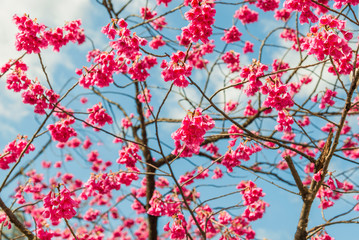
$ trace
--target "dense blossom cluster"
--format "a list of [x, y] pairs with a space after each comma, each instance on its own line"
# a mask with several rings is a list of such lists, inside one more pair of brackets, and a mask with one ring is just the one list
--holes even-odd
[[4, 65], [1, 69], [1, 73], [4, 73], [11, 69], [11, 68], [13, 64], [12, 72], [7, 75], [7, 89], [11, 89], [15, 92], [19, 92], [22, 90], [26, 90], [29, 86], [31, 82], [31, 80], [27, 77], [26, 72], [28, 69], [27, 65], [21, 61], [12, 62], [14, 60], [10, 60], [9, 62]]
[[88, 108], [87, 111], [89, 114], [88, 118], [86, 121], [86, 122], [95, 126], [99, 128], [103, 127], [106, 123], [111, 124], [113, 123], [112, 117], [105, 112], [107, 111], [103, 108], [101, 103], [94, 105], [92, 108]]
[[216, 46], [212, 43], [215, 42], [212, 40], [207, 43], [201, 44], [196, 43], [198, 44], [192, 47], [193, 50], [189, 51], [187, 60], [189, 64], [195, 68], [200, 69], [204, 69], [209, 61], [203, 58], [206, 54], [212, 53], [215, 47]]
[[311, 11], [311, 7], [316, 8], [319, 6], [313, 2], [309, 0], [299, 0], [301, 1], [295, 0], [287, 0], [285, 1], [284, 2], [284, 8], [290, 11], [296, 11], [301, 12], [299, 19], [301, 24], [305, 23], [309, 23], [308, 19], [309, 20], [313, 23], [314, 23], [318, 21], [318, 17], [316, 15], [312, 9]]
[[149, 46], [153, 49], [157, 49], [165, 45], [166, 45], [166, 43], [163, 39], [162, 36], [158, 35], [160, 36], [153, 37], [152, 41], [149, 42]]
[[5, 73], [10, 70], [12, 71], [7, 74], [7, 88], [12, 90], [15, 92], [21, 92], [22, 98], [23, 103], [33, 105], [35, 106], [34, 111], [35, 113], [43, 115], [46, 109], [53, 109], [58, 100], [60, 96], [51, 89], [48, 89], [41, 84], [38, 80], [31, 81], [27, 76], [26, 72], [28, 69], [27, 65], [21, 61], [14, 62], [11, 60], [1, 68], [1, 73]]
[[185, 13], [185, 18], [190, 22], [188, 26], [182, 28], [182, 33], [180, 37], [184, 45], [188, 45], [184, 41], [198, 42], [200, 39], [203, 43], [207, 43], [209, 40], [209, 38], [212, 34], [212, 26], [215, 21], [214, 16], [215, 18], [216, 11], [214, 8], [214, 2], [206, 0], [199, 3], [192, 2], [192, 7], [189, 11]]
[[45, 209], [43, 213], [41, 214], [46, 218], [50, 218], [51, 221], [53, 225], [55, 225], [59, 224], [59, 223], [62, 218], [69, 219], [70, 219], [76, 215], [76, 211], [77, 210], [73, 209], [78, 207], [78, 203], [71, 197], [75, 194], [71, 192], [65, 187], [57, 194], [51, 191], [48, 194], [43, 200]]
[[142, 159], [141, 156], [138, 155], [139, 147], [137, 144], [133, 143], [129, 143], [128, 146], [124, 146], [122, 150], [119, 151], [119, 158], [117, 159], [117, 163], [121, 164], [125, 164], [127, 168], [131, 167], [135, 167], [135, 165], [137, 161]]
[[33, 144], [29, 144], [30, 145], [26, 148], [27, 144], [28, 145], [28, 141], [26, 136], [22, 137], [19, 137], [15, 140], [10, 143], [4, 148], [3, 152], [0, 156], [0, 169], [4, 169], [4, 170], [9, 168], [9, 164], [18, 161], [18, 159], [23, 151], [25, 150], [24, 154], [28, 154], [31, 150], [32, 151], [36, 150]]
[[222, 60], [227, 64], [227, 69], [228, 67], [231, 71], [232, 72], [236, 72], [240, 71], [240, 58], [239, 60], [240, 55], [241, 54], [237, 53], [232, 50], [227, 52], [222, 56]]
[[17, 51], [25, 50], [28, 53], [40, 53], [41, 49], [45, 49], [50, 45], [54, 47], [54, 51], [59, 51], [60, 47], [66, 45], [69, 41], [76, 42], [79, 44], [83, 43], [85, 40], [85, 36], [82, 29], [80, 28], [81, 22], [80, 20], [73, 21], [68, 23], [62, 28], [57, 28], [54, 30], [46, 30], [47, 28], [45, 25], [37, 23], [36, 20], [31, 19], [26, 14], [21, 17], [15, 15], [13, 19], [15, 23], [20, 31], [16, 36], [16, 40], [15, 44]]
[[57, 94], [51, 89], [47, 89], [39, 83], [35, 82], [34, 84], [30, 84], [27, 90], [22, 93], [23, 103], [33, 105], [35, 105], [34, 112], [38, 114], [46, 114], [45, 109], [53, 109], [55, 104], [58, 100], [60, 96]]
[[171, 57], [171, 61], [169, 63], [165, 60], [163, 60], [161, 64], [161, 68], [163, 69], [162, 74], [164, 81], [173, 81], [174, 86], [183, 87], [187, 87], [189, 83], [187, 79], [185, 78], [190, 76], [192, 71], [192, 66], [189, 65], [185, 63], [185, 59], [186, 55], [184, 52], [180, 51], [176, 52], [178, 53], [173, 53]]
[[268, 80], [266, 84], [261, 87], [261, 90], [264, 95], [268, 95], [265, 101], [263, 102], [263, 106], [268, 107], [274, 108], [278, 111], [281, 111], [286, 108], [292, 107], [294, 104], [291, 96], [288, 92], [288, 87], [284, 84], [283, 84], [279, 81], [274, 82], [274, 83], [270, 80]]
[[236, 11], [234, 17], [239, 19], [242, 23], [243, 24], [247, 24], [252, 23], [258, 21], [258, 13], [253, 10], [249, 9], [247, 5], [245, 5]]
[[226, 42], [227, 44], [235, 42], [240, 41], [242, 34], [238, 29], [236, 26], [232, 26], [229, 30], [225, 30], [225, 32], [224, 36], [220, 39]]
[[71, 117], [66, 118], [68, 119], [62, 119], [54, 124], [51, 124], [47, 127], [51, 134], [53, 140], [65, 143], [66, 142], [68, 141], [70, 137], [75, 136], [77, 136], [77, 134], [75, 130], [69, 125], [71, 125], [75, 123], [75, 119]]
[[[122, 19], [117, 20], [113, 20], [113, 22], [102, 28], [102, 32], [111, 40], [110, 44], [113, 50], [109, 52], [101, 52], [97, 51], [92, 53], [93, 56], [89, 59], [93, 58], [94, 64], [89, 67], [84, 67], [84, 71], [79, 69], [76, 73], [81, 76], [79, 82], [85, 89], [95, 85], [99, 87], [106, 87], [113, 83], [113, 74], [118, 73], [129, 73], [134, 80], [145, 81], [149, 74], [147, 70], [157, 64], [156, 58], [152, 56], [146, 56], [142, 59], [139, 58], [143, 55], [140, 51], [140, 46], [144, 46], [147, 44], [147, 40], [139, 37], [134, 32], [131, 37], [131, 32], [127, 27], [127, 23]], [[132, 62], [131, 68], [127, 66]]]
[[202, 110], [198, 108], [193, 112], [186, 115], [182, 121], [181, 127], [177, 130], [171, 135], [175, 142], [175, 149], [172, 153], [175, 155], [179, 155], [182, 157], [190, 157], [193, 153], [198, 154], [200, 148], [200, 144], [204, 141], [204, 136], [206, 132], [213, 128], [215, 124], [211, 117], [207, 115], [202, 115]]
[[249, 82], [245, 90], [244, 90], [247, 95], [248, 96], [252, 96], [259, 91], [261, 86], [262, 86], [262, 82], [258, 78], [264, 75], [264, 71], [268, 71], [268, 66], [263, 64], [256, 60], [253, 60], [253, 63], [249, 66], [244, 66], [241, 71], [240, 76], [241, 78], [246, 79], [249, 81]]
[[86, 74], [83, 74], [82, 70], [78, 70], [76, 74], [81, 75], [79, 82], [82, 87], [87, 88], [95, 85], [99, 87], [104, 87], [109, 86], [114, 81], [112, 76], [115, 72], [126, 71], [126, 65], [125, 65], [114, 58], [116, 57], [114, 52], [109, 53], [107, 52], [100, 52], [94, 59], [95, 66], [90, 66], [90, 68], [84, 68]]
[[[246, 145], [248, 144], [240, 143], [235, 149], [235, 150], [231, 149], [225, 153], [225, 154], [221, 162], [221, 164], [225, 166], [226, 167], [228, 172], [232, 172], [234, 167], [240, 166], [241, 162], [240, 160], [248, 161], [250, 160], [250, 156], [257, 152], [261, 151], [262, 149], [259, 145], [255, 144], [248, 146]], [[230, 141], [230, 147], [233, 143], [233, 141]]]
[[[330, 15], [323, 15], [319, 21], [319, 26], [315, 25], [310, 28], [310, 33], [309, 37], [305, 38], [305, 42], [303, 44], [303, 49], [308, 50], [308, 54], [315, 54], [319, 61], [323, 60], [327, 56], [332, 57], [335, 67], [330, 65], [328, 71], [336, 75], [337, 73], [342, 74], [349, 74], [352, 70], [352, 66], [351, 62], [352, 58], [352, 50], [348, 43], [353, 37], [352, 33], [344, 30], [346, 24], [344, 20], [339, 20], [334, 17]], [[342, 33], [344, 38], [339, 37], [336, 30]]]
[[335, 103], [335, 101], [331, 98], [336, 97], [337, 93], [336, 91], [332, 91], [331, 89], [327, 89], [324, 95], [321, 99], [321, 102], [319, 106], [320, 109], [325, 109], [326, 105], [333, 106]]

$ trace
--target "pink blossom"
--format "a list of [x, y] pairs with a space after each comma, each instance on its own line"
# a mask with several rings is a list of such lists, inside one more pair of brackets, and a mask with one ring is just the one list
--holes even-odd
[[142, 7], [140, 10], [140, 11], [142, 18], [146, 20], [154, 18], [157, 14], [157, 12], [153, 11], [151, 12], [149, 8]]
[[190, 66], [192, 66], [195, 68], [200, 69], [204, 69], [209, 61], [203, 58], [206, 54], [212, 53], [215, 47], [214, 42], [215, 41], [211, 40], [209, 42], [202, 44], [197, 43], [196, 45], [191, 48], [194, 50], [189, 51], [187, 60]]
[[159, 17], [149, 23], [153, 26], [153, 28], [156, 30], [161, 31], [163, 28], [164, 27], [167, 25], [167, 21], [166, 23], [165, 18], [164, 16], [160, 17]]
[[173, 81], [174, 85], [175, 85], [179, 87], [187, 87], [189, 83], [187, 79], [185, 78], [190, 76], [192, 71], [192, 67], [185, 63], [184, 61], [186, 54], [181, 51], [176, 52], [178, 53], [173, 53], [171, 57], [171, 61], [169, 63], [165, 60], [164, 59], [161, 65], [162, 71], [162, 76], [165, 82], [169, 81]]
[[247, 42], [246, 40], [245, 45], [243, 49], [243, 53], [245, 54], [251, 52], [253, 53], [254, 52], [253, 49], [254, 44], [248, 41]]
[[320, 109], [324, 109], [326, 105], [333, 106], [335, 103], [335, 101], [331, 99], [335, 97], [336, 97], [337, 93], [336, 91], [333, 91], [329, 89], [327, 89], [324, 95], [321, 99], [321, 102], [319, 106]]
[[71, 117], [68, 117], [68, 118], [64, 120], [59, 120], [61, 121], [54, 123], [56, 124], [51, 124], [47, 127], [51, 133], [52, 139], [63, 143], [67, 142], [69, 138], [73, 136], [77, 136], [77, 134], [75, 130], [69, 125], [71, 125], [75, 123], [75, 119]]
[[51, 221], [53, 225], [57, 225], [62, 218], [69, 219], [70, 219], [76, 215], [76, 212], [74, 208], [78, 208], [78, 203], [71, 198], [74, 194], [69, 191], [65, 186], [58, 194], [53, 193], [55, 192], [50, 191], [48, 195], [43, 199], [45, 209], [42, 215], [46, 218], [50, 218]]
[[160, 5], [162, 3], [166, 6], [164, 7], [168, 7], [168, 4], [173, 0], [157, 0], [157, 4]]
[[88, 101], [89, 100], [85, 97], [82, 97], [80, 100], [80, 101], [82, 104], [86, 104]]
[[203, 3], [193, 6], [189, 11], [185, 13], [185, 18], [190, 22], [188, 26], [182, 28], [182, 33], [180, 39], [187, 39], [193, 42], [198, 42], [200, 39], [203, 43], [207, 43], [209, 40], [209, 38], [212, 34], [212, 25], [214, 24], [216, 11], [214, 8], [214, 4], [210, 3], [206, 1], [201, 2]]
[[234, 17], [239, 19], [244, 25], [247, 24], [252, 23], [258, 21], [258, 13], [253, 10], [249, 9], [247, 5], [244, 5], [236, 11], [234, 15]]
[[167, 43], [161, 38], [163, 37], [159, 35], [155, 37], [153, 37], [152, 41], [149, 42], [149, 46], [153, 49], [158, 49], [160, 47], [165, 45]]
[[255, 116], [253, 115], [258, 114], [256, 113], [259, 111], [254, 108], [253, 107], [251, 103], [251, 100], [248, 100], [247, 105], [245, 108], [244, 114], [242, 115], [247, 116]]
[[240, 54], [235, 52], [232, 50], [227, 52], [220, 58], [227, 64], [227, 68], [229, 68], [233, 74], [233, 72], [238, 72], [240, 69], [240, 58], [239, 60]]
[[228, 44], [234, 42], [240, 41], [240, 36], [241, 38], [242, 34], [238, 29], [236, 26], [232, 26], [229, 30], [225, 30], [225, 35], [220, 39], [226, 42]]
[[273, 16], [277, 19], [275, 20], [282, 20], [284, 22], [288, 21], [288, 19], [289, 19], [292, 12], [292, 10], [289, 10], [285, 8], [279, 10], [275, 10], [275, 15]]
[[126, 129], [127, 129], [132, 126], [132, 122], [131, 122], [130, 118], [126, 117], [124, 118], [122, 118], [121, 123], [123, 128]]
[[133, 143], [129, 143], [128, 146], [124, 146], [122, 150], [119, 151], [119, 157], [116, 162], [120, 164], [125, 164], [127, 168], [128, 167], [135, 167], [135, 165], [137, 161], [142, 159], [141, 156], [138, 155], [139, 147], [137, 144]]
[[87, 111], [89, 114], [88, 119], [87, 117], [86, 122], [94, 126], [99, 128], [103, 127], [106, 123], [111, 124], [113, 123], [112, 117], [105, 112], [107, 111], [103, 108], [101, 103], [95, 105], [91, 108], [88, 108]]
[[27, 144], [28, 146], [28, 141], [26, 136], [19, 136], [18, 138], [10, 143], [4, 148], [3, 152], [0, 156], [0, 169], [4, 170], [9, 168], [9, 164], [12, 163], [16, 162], [20, 159], [18, 159], [23, 151], [24, 151], [25, 155], [30, 153], [30, 151], [34, 151], [35, 149], [34, 145], [30, 144], [26, 149]]
[[279, 5], [280, 1], [278, 0], [259, 0], [256, 2], [256, 6], [266, 12], [267, 11], [272, 11], [279, 7]]
[[219, 168], [217, 168], [213, 170], [214, 176], [213, 174], [212, 179], [218, 179], [223, 177], [223, 174], [221, 169]]
[[238, 102], [234, 102], [230, 100], [227, 102], [226, 103], [224, 109], [224, 110], [226, 113], [230, 112], [235, 111], [239, 103]]
[[190, 157], [193, 153], [198, 154], [200, 148], [200, 144], [204, 141], [204, 136], [206, 132], [213, 128], [215, 124], [211, 117], [207, 115], [202, 115], [202, 110], [198, 108], [193, 113], [187, 114], [183, 120], [180, 128], [174, 132], [171, 136], [175, 142], [175, 150], [171, 153], [175, 155], [180, 154], [181, 157]]

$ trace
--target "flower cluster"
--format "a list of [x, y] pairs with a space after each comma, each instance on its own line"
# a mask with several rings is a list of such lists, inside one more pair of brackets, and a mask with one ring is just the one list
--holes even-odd
[[99, 87], [106, 87], [113, 83], [113, 79], [112, 75], [116, 72], [120, 72], [121, 71], [126, 72], [126, 68], [127, 66], [123, 64], [115, 58], [115, 52], [106, 53], [108, 52], [100, 52], [94, 59], [94, 65], [92, 65], [88, 68], [84, 67], [85, 73], [87, 74], [83, 74], [82, 70], [78, 70], [76, 73], [81, 76], [79, 80], [79, 84], [85, 88], [88, 88], [95, 85]]
[[234, 167], [239, 166], [241, 163], [240, 159], [246, 161], [250, 160], [250, 156], [255, 153], [261, 151], [262, 149], [259, 145], [255, 144], [248, 146], [241, 142], [235, 150], [231, 149], [227, 151], [222, 160], [220, 163], [226, 167], [228, 172], [232, 172]]
[[45, 114], [45, 109], [52, 109], [60, 96], [53, 91], [52, 89], [48, 89], [42, 85], [40, 83], [38, 80], [32, 81], [27, 77], [26, 72], [28, 69], [27, 65], [20, 60], [16, 61], [11, 60], [1, 68], [1, 73], [5, 73], [9, 70], [13, 70], [7, 74], [7, 87], [10, 91], [11, 88], [14, 92], [21, 92], [23, 89], [22, 96], [22, 101], [26, 104], [35, 105], [34, 112], [38, 114]]
[[247, 207], [243, 214], [242, 213], [242, 217], [246, 218], [249, 221], [254, 221], [262, 217], [268, 204], [259, 198], [266, 196], [265, 195], [262, 190], [262, 189], [257, 187], [256, 184], [251, 181], [243, 181], [237, 185], [237, 189], [241, 190], [242, 198], [244, 200], [243, 204]]
[[204, 141], [204, 136], [206, 132], [213, 128], [215, 124], [211, 117], [207, 115], [202, 115], [202, 110], [198, 108], [193, 112], [186, 115], [182, 121], [181, 127], [173, 133], [171, 135], [172, 139], [174, 139], [175, 143], [175, 150], [171, 153], [175, 155], [179, 155], [182, 157], [190, 157], [193, 153], [198, 154], [200, 148], [200, 144]]
[[335, 103], [335, 101], [331, 99], [334, 97], [336, 97], [337, 93], [336, 91], [332, 91], [331, 89], [327, 89], [324, 95], [321, 99], [321, 102], [319, 106], [320, 109], [323, 109], [327, 106], [325, 105], [333, 106]]
[[146, 88], [145, 88], [143, 92], [143, 94], [138, 94], [137, 99], [142, 103], [149, 103], [151, 100], [152, 95], [150, 94], [150, 90]]
[[131, 118], [127, 117], [121, 119], [121, 124], [124, 129], [128, 129], [128, 128], [133, 126], [132, 121], [131, 123]]
[[256, 11], [249, 9], [247, 5], [245, 5], [243, 6], [235, 12], [234, 17], [240, 20], [244, 25], [247, 24], [252, 23], [258, 21], [258, 14]]
[[151, 56], [147, 55], [149, 56], [145, 56], [142, 60], [137, 59], [137, 60], [133, 62], [132, 66], [128, 69], [128, 74], [132, 75], [131, 76], [131, 79], [140, 81], [142, 82], [146, 80], [150, 75], [147, 70], [151, 68], [157, 64], [157, 60], [155, 57]]
[[9, 62], [4, 65], [1, 69], [1, 73], [4, 73], [10, 69], [13, 64], [13, 71], [7, 75], [7, 89], [11, 89], [15, 92], [19, 92], [22, 90], [26, 90], [32, 81], [27, 77], [26, 72], [28, 69], [27, 65], [21, 61], [17, 61], [13, 62], [13, 60], [10, 60]]
[[178, 53], [173, 53], [171, 57], [171, 61], [169, 63], [165, 60], [162, 61], [161, 68], [163, 69], [162, 74], [164, 81], [173, 81], [174, 85], [180, 87], [187, 87], [189, 83], [186, 77], [190, 76], [193, 68], [184, 62], [186, 54], [181, 51], [176, 52]]
[[157, 4], [160, 5], [162, 3], [166, 6], [164, 7], [168, 7], [168, 4], [173, 0], [157, 0]]
[[212, 30], [211, 25], [213, 25], [215, 20], [214, 18], [216, 11], [214, 8], [214, 4], [207, 0], [200, 3], [202, 4], [193, 4], [191, 9], [185, 13], [185, 18], [190, 22], [188, 26], [182, 28], [182, 33], [180, 38], [188, 39], [192, 42], [198, 42], [200, 39], [204, 43], [206, 43], [210, 40], [208, 39], [212, 34]]
[[283, 131], [287, 132], [291, 132], [292, 131], [292, 127], [291, 126], [294, 122], [293, 118], [285, 111], [280, 111], [278, 112], [277, 123], [278, 123], [275, 127], [276, 130], [281, 132]]
[[91, 108], [88, 108], [87, 111], [89, 114], [88, 119], [86, 119], [86, 122], [99, 128], [103, 127], [106, 123], [111, 124], [113, 123], [113, 121], [110, 115], [107, 114], [105, 109], [103, 108], [101, 103], [95, 105]]
[[[66, 45], [69, 41], [74, 42], [78, 42], [78, 44], [82, 44], [85, 40], [85, 36], [83, 32], [83, 29], [80, 28], [81, 24], [81, 20], [76, 20], [66, 24], [63, 28], [57, 28], [53, 30], [49, 30], [44, 32], [44, 37], [48, 42], [49, 45], [53, 46], [53, 50], [59, 52], [59, 51], [61, 47]], [[66, 30], [68, 32], [65, 36], [64, 34]]]
[[266, 12], [267, 11], [272, 11], [279, 7], [280, 0], [259, 0], [256, 2], [256, 6]]
[[[342, 183], [339, 180], [335, 179], [335, 183], [331, 176], [331, 173], [329, 173], [329, 177], [326, 182], [326, 186], [322, 186], [319, 190], [316, 195], [316, 197], [320, 199], [321, 204], [320, 202], [319, 208], [326, 209], [333, 206], [334, 204], [335, 203], [331, 200], [338, 200], [343, 194], [338, 191], [338, 189], [343, 191], [346, 192], [353, 189], [353, 185], [346, 181]], [[313, 180], [314, 180], [318, 182], [322, 179], [321, 178], [322, 171], [317, 172], [319, 173], [313, 175]]]
[[245, 45], [243, 49], [243, 53], [245, 54], [251, 52], [253, 53], [254, 52], [253, 49], [254, 44], [248, 41], [247, 42], [246, 40]]
[[146, 7], [142, 7], [140, 10], [140, 13], [143, 19], [148, 20], [154, 18], [157, 14], [157, 12], [156, 11], [152, 11], [152, 13], [150, 9]]
[[[308, 50], [308, 55], [314, 54], [320, 62], [327, 56], [332, 57], [335, 67], [330, 65], [328, 71], [336, 75], [337, 73], [342, 74], [349, 74], [352, 70], [351, 57], [352, 59], [352, 50], [348, 43], [348, 41], [353, 38], [353, 34], [349, 32], [344, 30], [346, 23], [344, 20], [339, 20], [334, 17], [330, 15], [325, 15], [320, 18], [319, 22], [319, 26], [317, 25], [311, 27], [309, 37], [305, 38], [305, 42], [303, 44], [303, 49]], [[341, 32], [344, 38], [339, 37], [337, 31]]]
[[311, 240], [335, 240], [334, 238], [329, 236], [325, 231], [320, 231], [320, 232], [315, 235], [316, 236], [311, 237]]
[[67, 142], [69, 138], [73, 136], [77, 136], [77, 134], [75, 130], [69, 125], [71, 125], [75, 123], [75, 119], [71, 117], [66, 118], [68, 119], [62, 119], [54, 124], [51, 124], [47, 127], [51, 134], [53, 140], [65, 143], [66, 142]]
[[[35, 53], [40, 53], [41, 49], [45, 49], [50, 45], [54, 47], [54, 51], [59, 51], [60, 47], [65, 46], [69, 41], [76, 42], [81, 45], [85, 40], [85, 36], [82, 29], [80, 28], [81, 22], [80, 20], [76, 20], [72, 22], [67, 23], [64, 28], [56, 28], [54, 31], [50, 29], [51, 30], [44, 31], [48, 28], [45, 25], [37, 23], [36, 20], [30, 19], [26, 14], [21, 17], [16, 15], [12, 18], [20, 31], [20, 32], [16, 34], [16, 40], [15, 44], [17, 51], [25, 50], [28, 54]], [[67, 31], [66, 35], [63, 34]]]
[[275, 15], [273, 16], [277, 19], [275, 20], [281, 20], [285, 22], [289, 20], [292, 11], [285, 8], [279, 10], [275, 10]]
[[[290, 68], [289, 64], [277, 59], [274, 59], [273, 64], [273, 72], [278, 72], [276, 71], [284, 70]], [[286, 72], [282, 71], [284, 72], [280, 72], [276, 73], [273, 77], [272, 75], [273, 78], [277, 77], [279, 78]]]
[[164, 226], [163, 230], [165, 231], [169, 231], [170, 233], [170, 239], [175, 240], [180, 239], [184, 239], [186, 235], [186, 227], [187, 223], [183, 214], [181, 213], [179, 213], [173, 216], [174, 221], [171, 228], [169, 225], [171, 223], [169, 222]]
[[[3, 152], [0, 156], [0, 169], [4, 169], [4, 170], [9, 168], [9, 164], [17, 161], [21, 154], [24, 150], [28, 143], [27, 137], [25, 135], [24, 137], [20, 136], [18, 138], [10, 143], [4, 148]], [[31, 144], [30, 144], [24, 153], [27, 154], [31, 151], [35, 151], [35, 147]]]
[[253, 115], [257, 114], [258, 110], [254, 109], [251, 103], [252, 101], [253, 100], [248, 100], [247, 105], [246, 107], [243, 115], [246, 116], [255, 116]]
[[261, 90], [264, 95], [268, 95], [266, 99], [263, 103], [263, 106], [268, 107], [274, 108], [278, 111], [282, 111], [284, 109], [288, 107], [293, 107], [294, 103], [291, 96], [288, 92], [288, 90], [287, 85], [283, 84], [279, 81], [275, 81], [274, 83], [270, 80], [268, 78], [267, 84], [263, 85], [261, 88]]
[[236, 26], [232, 26], [229, 30], [225, 30], [225, 32], [224, 36], [220, 39], [226, 42], [228, 44], [234, 42], [240, 41], [240, 36], [241, 38], [242, 34], [238, 29]]
[[240, 54], [235, 52], [236, 51], [230, 50], [223, 55], [221, 59], [227, 64], [227, 68], [229, 68], [230, 69], [232, 73], [240, 71], [240, 58], [239, 60]]
[[153, 28], [156, 30], [160, 31], [164, 28], [163, 27], [167, 25], [167, 22], [165, 21], [165, 17], [161, 16], [163, 17], [159, 17], [149, 23], [153, 26]]
[[264, 71], [268, 71], [268, 66], [265, 65], [256, 60], [253, 60], [253, 63], [249, 66], [244, 66], [241, 71], [240, 77], [244, 79], [247, 79], [249, 82], [246, 89], [245, 90], [246, 95], [248, 96], [252, 96], [257, 92], [258, 92], [260, 88], [262, 85], [262, 83], [258, 78], [264, 75]]
[[138, 180], [138, 174], [139, 170], [135, 167], [129, 168], [129, 172], [103, 173], [95, 175], [96, 174], [91, 174], [91, 176], [85, 184], [84, 191], [80, 195], [81, 198], [86, 200], [90, 196], [94, 196], [110, 194], [112, 190], [120, 190], [122, 184], [128, 186], [134, 181]]
[[227, 102], [226, 103], [224, 107], [224, 110], [226, 113], [231, 112], [235, 110], [236, 110], [236, 109], [239, 104], [239, 103], [235, 101], [230, 100]]
[[162, 195], [156, 190], [155, 190], [151, 199], [149, 203], [151, 207], [148, 209], [147, 213], [154, 216], [166, 216], [164, 215], [171, 217], [180, 211], [179, 207], [182, 203], [179, 201], [174, 201], [172, 196], [171, 195], [167, 195], [163, 201], [162, 199]]
[[29, 85], [28, 89], [24, 92], [22, 93], [23, 103], [32, 105], [36, 105], [35, 106], [34, 112], [40, 114], [46, 114], [45, 109], [52, 109], [54, 105], [57, 101], [60, 96], [57, 94], [51, 89], [47, 89], [39, 83], [37, 82]]
[[152, 41], [149, 42], [149, 46], [153, 49], [158, 49], [158, 48], [163, 46], [167, 44], [166, 43], [162, 38], [162, 36], [158, 35], [160, 36], [153, 37]]
[[127, 168], [131, 167], [135, 167], [135, 165], [137, 161], [142, 159], [141, 156], [138, 155], [139, 147], [137, 144], [133, 143], [129, 143], [128, 146], [124, 146], [122, 150], [119, 151], [119, 157], [116, 162], [120, 164], [125, 164]]
[[50, 191], [47, 196], [43, 199], [45, 209], [42, 215], [46, 218], [50, 218], [51, 221], [53, 225], [57, 225], [62, 218], [69, 219], [70, 219], [76, 215], [76, 212], [74, 208], [78, 208], [78, 203], [74, 200], [71, 197], [75, 194], [71, 192], [65, 187], [57, 194], [53, 193], [55, 192]]
[[214, 41], [212, 40], [207, 43], [201, 44], [196, 43], [198, 44], [194, 46], [193, 45], [193, 50], [189, 51], [187, 60], [190, 66], [192, 66], [195, 68], [200, 69], [204, 69], [207, 64], [209, 61], [203, 58], [206, 54], [212, 53], [215, 46], [213, 43]]
[[311, 7], [315, 8], [320, 5], [318, 5], [313, 2], [309, 0], [285, 0], [283, 5], [284, 9], [286, 9], [290, 11], [296, 11], [301, 12], [299, 19], [301, 24], [308, 23], [309, 23], [308, 19], [309, 20], [313, 23], [317, 22], [318, 20], [318, 18], [311, 9]]
[[[102, 32], [107, 35], [110, 40], [114, 40], [118, 35], [118, 39], [110, 43], [111, 47], [115, 50], [117, 55], [123, 57], [120, 61], [124, 60], [123, 58], [131, 59], [129, 60], [135, 61], [137, 57], [142, 55], [140, 51], [140, 45], [144, 46], [147, 44], [147, 40], [139, 37], [134, 32], [131, 37], [131, 31], [127, 28], [127, 24], [123, 18], [118, 20], [113, 20], [113, 21], [112, 25], [108, 24], [108, 25], [102, 28]], [[114, 27], [113, 24], [117, 24], [119, 28], [117, 31]]]

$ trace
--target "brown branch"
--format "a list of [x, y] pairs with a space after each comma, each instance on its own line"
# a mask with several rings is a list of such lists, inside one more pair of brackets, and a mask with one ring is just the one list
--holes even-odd
[[291, 157], [289, 156], [284, 157], [284, 158], [288, 165], [294, 179], [302, 197], [303, 198], [305, 198], [308, 193], [308, 189], [304, 186], [300, 177], [294, 165]]
[[25, 235], [29, 240], [33, 240], [38, 239], [33, 233], [24, 226], [22, 222], [19, 221], [19, 220], [11, 210], [11, 209], [8, 208], [1, 198], [0, 199], [0, 207], [5, 213], [8, 217], [11, 223], [12, 222], [22, 233], [26, 234]]

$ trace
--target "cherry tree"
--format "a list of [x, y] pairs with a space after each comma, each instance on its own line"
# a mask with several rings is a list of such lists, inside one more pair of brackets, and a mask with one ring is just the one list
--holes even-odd
[[[82, 26], [81, 20], [71, 19], [62, 26], [48, 26], [35, 16], [15, 15], [13, 21], [17, 28], [15, 44], [18, 54], [2, 65], [0, 77], [7, 90], [20, 96], [24, 104], [30, 105], [37, 123], [32, 132], [21, 133], [4, 147], [0, 156], [1, 183], [0, 188], [0, 239], [112, 239], [257, 239], [256, 228], [263, 218], [275, 219], [266, 215], [273, 204], [272, 199], [284, 206], [294, 198], [297, 204], [290, 211], [296, 223], [285, 227], [292, 229], [294, 239], [333, 239], [343, 235], [340, 225], [356, 226], [359, 222], [358, 166], [359, 150], [358, 120], [359, 108], [358, 35], [355, 30], [359, 24], [354, 8], [359, 2], [342, 0], [329, 1], [257, 0], [250, 1], [192, 0], [123, 1], [97, 0], [97, 4], [107, 12], [107, 23], [98, 34], [106, 39], [106, 46], [102, 46]], [[66, 79], [50, 74], [44, 54], [56, 54], [71, 46], [75, 49], [86, 44], [87, 55], [80, 56], [87, 62], [74, 66]], [[41, 68], [40, 74], [33, 77], [32, 68]], [[279, 191], [286, 194], [284, 199], [275, 198]], [[26, 61], [30, 57], [37, 58], [37, 63]]]

